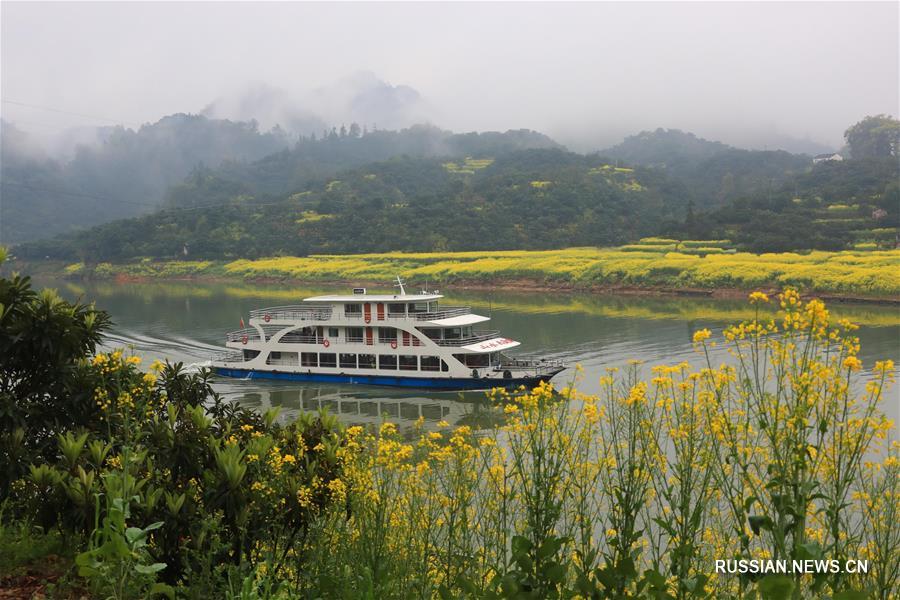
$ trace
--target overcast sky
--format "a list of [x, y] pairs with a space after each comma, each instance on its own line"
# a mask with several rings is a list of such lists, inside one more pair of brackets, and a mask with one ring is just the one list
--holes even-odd
[[[364, 69], [395, 85], [410, 85], [422, 95], [434, 123], [455, 130], [538, 129], [573, 145], [603, 147], [636, 130], [660, 127], [680, 128], [733, 143], [786, 135], [840, 146], [844, 128], [868, 114], [898, 114], [898, 2], [784, 3], [384, 3], [23, 3], [1, 2], [2, 117], [34, 130], [107, 123], [99, 117], [136, 125], [176, 112], [199, 112], [211, 101], [251, 83], [263, 83], [300, 94]], [[82, 117], [21, 106], [15, 102], [89, 115]]]

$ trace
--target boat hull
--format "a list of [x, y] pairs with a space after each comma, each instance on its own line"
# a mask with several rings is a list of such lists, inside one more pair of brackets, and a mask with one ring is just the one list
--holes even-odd
[[245, 379], [267, 379], [287, 381], [326, 383], [344, 383], [379, 386], [443, 390], [443, 391], [484, 390], [495, 388], [516, 388], [523, 386], [530, 389], [551, 378], [557, 373], [548, 373], [543, 375], [503, 379], [401, 377], [388, 375], [349, 375], [337, 374], [263, 371], [254, 369], [243, 369], [223, 367], [215, 367], [215, 372], [222, 376]]

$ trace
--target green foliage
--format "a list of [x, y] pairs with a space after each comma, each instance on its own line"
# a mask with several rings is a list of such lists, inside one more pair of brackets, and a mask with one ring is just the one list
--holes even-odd
[[896, 157], [900, 151], [900, 121], [884, 114], [875, 116], [868, 116], [846, 130], [844, 136], [850, 149], [851, 155], [854, 159], [873, 158], [885, 158]]
[[169, 594], [190, 575], [191, 594], [198, 597], [218, 592], [229, 575], [268, 561], [278, 573], [286, 558], [299, 553], [312, 514], [331, 502], [328, 484], [341, 475], [336, 455], [341, 442], [337, 420], [326, 415], [308, 415], [282, 425], [273, 413], [262, 415], [223, 401], [210, 387], [209, 372], [187, 373], [180, 364], [154, 364], [148, 373], [138, 370], [140, 359], [118, 351], [94, 354], [97, 341], [109, 322], [107, 315], [83, 305], [70, 305], [49, 293], [32, 291], [27, 278], [0, 279], [2, 310], [0, 345], [5, 354], [0, 366], [0, 463], [4, 467], [0, 503], [14, 524], [34, 523], [42, 531], [62, 531], [77, 551], [78, 572], [93, 592], [104, 597], [127, 598]]

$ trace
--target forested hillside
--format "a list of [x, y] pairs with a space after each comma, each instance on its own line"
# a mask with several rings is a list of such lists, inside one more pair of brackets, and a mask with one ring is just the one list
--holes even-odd
[[0, 210], [0, 242], [10, 244], [46, 237], [116, 219], [148, 212], [159, 207], [167, 188], [185, 178], [197, 164], [218, 165], [224, 160], [256, 160], [288, 146], [289, 140], [279, 131], [261, 133], [254, 122], [244, 123], [181, 114], [169, 116], [135, 130], [120, 127], [104, 128], [97, 133], [103, 139], [96, 144], [80, 146], [71, 160], [61, 161], [45, 155], [29, 141], [27, 134], [3, 121], [0, 136], [0, 180], [2, 184]]
[[601, 153], [624, 164], [641, 165], [661, 170], [672, 176], [689, 183], [697, 208], [703, 210], [721, 206], [736, 199], [770, 192], [778, 188], [794, 176], [808, 171], [812, 162], [809, 156], [793, 154], [783, 151], [754, 151], [735, 148], [724, 144], [699, 138], [692, 134], [676, 130], [658, 129], [652, 132], [643, 132], [627, 138], [618, 145], [603, 151]]
[[865, 158], [867, 159], [823, 162], [785, 182], [769, 192], [743, 197], [709, 213], [689, 213], [684, 222], [662, 229], [666, 235], [687, 238], [698, 236], [705, 239], [730, 239], [746, 250], [760, 252], [774, 252], [802, 249], [838, 250], [848, 248], [869, 249], [894, 247], [897, 243], [900, 223], [900, 166], [895, 158]]
[[[135, 130], [118, 127], [101, 130], [102, 142], [81, 147], [70, 161], [53, 160], [30, 145], [27, 134], [4, 122], [2, 136], [0, 243], [14, 244], [77, 230], [121, 218], [147, 213], [164, 205], [193, 206], [217, 202], [242, 193], [281, 194], [302, 189], [341, 170], [397, 156], [464, 156], [472, 154], [499, 156], [518, 149], [559, 147], [548, 136], [525, 130], [518, 131], [456, 134], [429, 126], [417, 126], [399, 131], [366, 131], [357, 124], [323, 131], [321, 135], [295, 138], [278, 129], [262, 133], [254, 122], [235, 122], [194, 115], [174, 115]], [[211, 177], [220, 181], [196, 187], [197, 177]]]
[[[103, 225], [63, 241], [28, 245], [17, 250], [21, 256], [80, 257], [85, 260], [126, 260], [144, 256], [249, 257], [278, 254], [336, 253], [520, 248], [537, 249], [579, 245], [606, 245], [623, 243], [657, 231], [664, 221], [684, 218], [687, 194], [683, 187], [652, 170], [616, 167], [592, 157], [552, 149], [519, 151], [500, 158], [472, 157], [455, 160], [401, 157], [348, 170], [310, 184], [305, 190], [282, 196], [254, 196], [247, 187], [228, 183], [210, 173], [197, 173], [170, 195], [173, 208], [152, 215]], [[215, 206], [204, 208], [176, 207], [194, 196], [215, 201]]]
[[853, 126], [848, 148], [856, 158], [813, 164], [811, 157], [775, 152], [741, 150], [678, 131], [664, 130], [639, 134], [602, 153], [585, 155], [565, 151], [544, 135], [525, 130], [502, 133], [455, 134], [425, 125], [398, 131], [363, 131], [357, 126], [323, 132], [323, 137], [300, 138], [292, 147], [255, 161], [226, 161], [218, 167], [200, 166], [166, 192], [163, 210], [137, 218], [116, 221], [56, 239], [20, 245], [15, 252], [23, 258], [51, 257], [92, 262], [181, 257], [216, 259], [321, 253], [538, 249], [625, 244], [645, 236], [729, 240], [736, 250], [767, 251], [894, 248], [900, 223], [900, 178], [893, 140], [875, 143], [857, 130], [869, 128], [875, 136], [885, 136], [884, 117], [872, 117]]

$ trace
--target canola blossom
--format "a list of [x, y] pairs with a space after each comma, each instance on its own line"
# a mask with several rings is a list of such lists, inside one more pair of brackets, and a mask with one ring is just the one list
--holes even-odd
[[[202, 261], [141, 262], [129, 265], [102, 263], [94, 268], [93, 276], [178, 277], [202, 275], [248, 278], [267, 278], [315, 281], [388, 281], [400, 274], [406, 278], [442, 282], [522, 281], [579, 288], [608, 285], [660, 286], [675, 288], [731, 288], [750, 289], [766, 286], [778, 288], [786, 286], [812, 291], [879, 296], [897, 296], [900, 291], [900, 250], [873, 250], [857, 249], [837, 252], [779, 253], [756, 254], [730, 251], [718, 247], [726, 241], [682, 241], [647, 238], [639, 244], [615, 248], [571, 248], [558, 250], [528, 251], [396, 253], [243, 259], [225, 263]], [[68, 274], [77, 275], [85, 270], [84, 264], [77, 263], [66, 268]]]
[[[640, 380], [636, 361], [622, 373], [610, 368], [596, 397], [544, 384], [532, 391], [494, 390], [489, 394], [500, 424], [482, 432], [463, 426], [401, 432], [388, 422], [377, 431], [351, 426], [339, 451], [343, 504], [329, 506], [319, 516], [319, 537], [309, 544], [309, 580], [350, 572], [365, 580], [378, 597], [539, 597], [638, 597], [648, 589], [665, 598], [743, 598], [772, 584], [791, 590], [789, 598], [821, 598], [856, 590], [878, 598], [896, 598], [900, 577], [900, 444], [889, 439], [893, 425], [878, 408], [895, 375], [892, 361], [876, 362], [864, 387], [852, 385], [860, 373], [859, 346], [850, 323], [833, 323], [825, 305], [818, 300], [802, 301], [797, 291], [787, 290], [776, 299], [755, 292], [749, 299], [756, 306], [773, 302], [783, 308], [778, 318], [752, 319], [729, 328], [722, 334], [735, 361], [729, 366], [709, 362], [710, 330], [695, 334], [699, 368], [684, 363], [654, 367], [651, 381]], [[765, 582], [713, 573], [716, 559], [868, 558], [869, 575], [837, 574], [826, 578], [797, 574]]]

